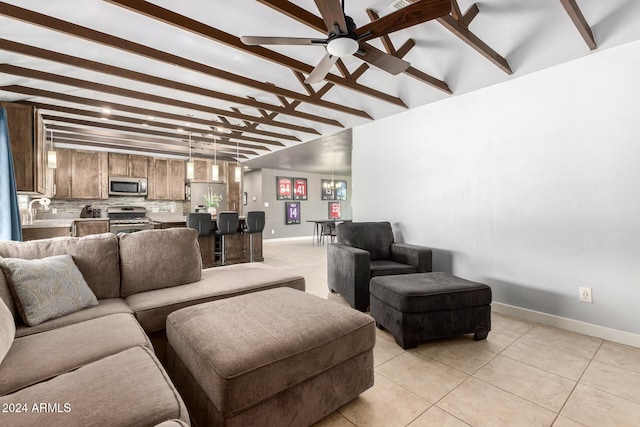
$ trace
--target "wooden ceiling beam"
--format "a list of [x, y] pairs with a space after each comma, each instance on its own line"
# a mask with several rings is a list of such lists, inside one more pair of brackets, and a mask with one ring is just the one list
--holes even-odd
[[[453, 94], [447, 83], [411, 66], [402, 72], [403, 73], [421, 82], [429, 85], [448, 94]], [[415, 42], [410, 38], [399, 50], [396, 50], [389, 36], [382, 36], [382, 43], [387, 53], [401, 58], [408, 53], [409, 50], [415, 46]], [[367, 9], [367, 14], [372, 21], [379, 19], [379, 15], [374, 11], [370, 9]]]
[[240, 120], [246, 120], [259, 122], [264, 124], [288, 129], [301, 132], [312, 133], [318, 133], [315, 129], [271, 120], [266, 120], [256, 116], [250, 116], [243, 114], [180, 100], [118, 87], [64, 76], [60, 75], [16, 66], [8, 64], [0, 64], [0, 72], [19, 76], [48, 81], [69, 86], [130, 98], [197, 111], [218, 115], [236, 118]]
[[[144, 129], [114, 124], [103, 121], [94, 121], [77, 119], [60, 116], [44, 114], [42, 116], [45, 121], [53, 121], [90, 127], [98, 128], [143, 135], [149, 135], [166, 138], [176, 139], [181, 141], [188, 137], [187, 133], [180, 133], [166, 132], [150, 129]], [[216, 142], [222, 145], [238, 145], [244, 148], [256, 150], [272, 151], [266, 147], [261, 145], [240, 144], [223, 139]], [[192, 135], [192, 140], [196, 142], [213, 143], [210, 140]]]
[[[315, 67], [261, 46], [248, 46], [241, 42], [240, 38], [185, 16], [143, 0], [103, 0], [109, 3], [122, 7], [179, 28], [261, 58], [303, 73], [310, 74]], [[324, 79], [337, 85], [383, 101], [403, 107], [407, 107], [401, 99], [380, 91], [334, 75], [329, 74]], [[326, 35], [326, 27], [322, 33]]]
[[575, 0], [560, 0], [561, 3], [581, 35], [586, 43], [590, 50], [595, 50], [597, 46], [593, 33], [585, 18]]
[[[96, 128], [86, 128], [62, 125], [55, 123], [47, 123], [47, 130], [51, 130], [56, 131], [54, 137], [54, 143], [58, 143], [60, 135], [71, 135], [66, 138], [81, 136], [84, 139], [94, 138], [97, 140], [110, 141], [115, 144], [123, 142], [131, 143], [136, 142], [170, 146], [177, 150], [188, 149], [187, 145], [181, 140], [177, 142], [173, 140], [162, 139], [155, 137], [148, 137], [141, 135], [136, 135], [134, 142], [130, 134]], [[217, 148], [218, 152], [235, 154], [235, 144], [229, 148]], [[209, 148], [209, 145], [214, 146], [210, 141], [207, 145], [201, 145], [202, 149]], [[253, 151], [247, 150], [245, 154], [253, 154]], [[210, 149], [213, 150], [212, 146]]]
[[[38, 58], [66, 64], [77, 67], [140, 82], [212, 98], [256, 108], [262, 108], [285, 113], [284, 109], [279, 106], [257, 101], [255, 98], [251, 99], [227, 94], [221, 92], [170, 80], [135, 71], [52, 51], [0, 38], [0, 49]], [[336, 126], [335, 121], [331, 121], [321, 116], [295, 111], [286, 111], [287, 115], [307, 120]]]
[[[103, 108], [108, 107], [113, 111], [121, 111], [141, 115], [146, 117], [163, 118], [173, 120], [184, 121], [186, 116], [161, 111], [136, 107], [124, 104], [103, 101], [92, 98], [87, 98], [23, 86], [14, 85], [0, 87], [0, 90], [27, 95], [40, 98], [44, 98], [57, 100], [75, 104], [91, 106], [97, 108]], [[223, 126], [217, 121], [195, 117], [191, 117], [188, 119], [192, 122], [208, 126], [219, 126], [232, 130], [266, 136], [275, 138], [300, 142], [300, 139], [295, 136], [263, 130], [255, 129], [255, 126], [249, 127], [241, 126], [232, 124], [225, 118], [221, 121], [225, 123]], [[140, 124], [153, 122], [153, 120], [145, 119], [139, 119]]]
[[[326, 28], [322, 19], [287, 0], [257, 0], [258, 2], [292, 18], [301, 23], [321, 32], [326, 32]], [[435, 88], [449, 94], [453, 93], [446, 83], [442, 81], [417, 70], [415, 68], [409, 67], [404, 73], [417, 79], [416, 75], [423, 76], [419, 80], [434, 87]], [[359, 75], [366, 70], [361, 69]], [[355, 77], [356, 73], [352, 73], [352, 77]]]
[[460, 20], [459, 20], [463, 26], [468, 27], [479, 12], [479, 9], [477, 3], [473, 3], [465, 12]]
[[[511, 75], [512, 71], [507, 61], [467, 28], [462, 22], [456, 19], [451, 14], [435, 19], [442, 25], [463, 41], [482, 55], [495, 65], [508, 74]], [[452, 2], [456, 2], [456, 0], [451, 0]]]
[[[91, 147], [99, 147], [140, 152], [148, 155], [150, 150], [158, 154], [162, 154], [183, 156], [189, 153], [188, 147], [177, 146], [165, 147], [158, 143], [154, 147], [153, 143], [142, 143], [138, 141], [130, 140], [125, 140], [103, 137], [92, 136], [81, 132], [67, 133], [55, 133], [55, 145], [62, 143]], [[215, 156], [220, 160], [234, 161], [236, 150], [223, 152], [219, 148]], [[192, 148], [192, 155], [196, 158], [202, 157], [207, 158], [213, 158], [214, 154], [208, 154]], [[240, 150], [240, 153], [251, 155], [258, 155], [257, 152]], [[213, 148], [205, 147], [209, 150], [213, 151]]]
[[[94, 118], [97, 119], [128, 123], [140, 125], [140, 119], [131, 117], [114, 114], [108, 114], [95, 112], [79, 109], [35, 102], [29, 103], [40, 109]], [[244, 136], [226, 135], [220, 132], [191, 127], [180, 126], [184, 131], [201, 134], [210, 133], [219, 137], [229, 137], [246, 141], [268, 145], [273, 145], [283, 147], [282, 143], [275, 141]], [[174, 124], [156, 121], [154, 119], [149, 126], [159, 128], [175, 130], [177, 125]]]
[[351, 114], [362, 116], [362, 112], [328, 101], [312, 99], [302, 94], [270, 84], [255, 80], [169, 53], [85, 27], [3, 2], [0, 2], [0, 14], [8, 17], [62, 33], [94, 42], [106, 46], [125, 51], [148, 58], [194, 71], [268, 93], [285, 96], [296, 99], [329, 109], [350, 111]]

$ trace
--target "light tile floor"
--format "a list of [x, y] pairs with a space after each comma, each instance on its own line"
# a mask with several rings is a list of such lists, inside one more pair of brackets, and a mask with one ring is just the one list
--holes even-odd
[[[404, 351], [386, 331], [377, 330], [377, 341], [374, 351], [375, 385], [360, 396], [316, 424], [321, 427], [364, 426], [459, 427], [470, 426], [543, 426], [566, 427], [589, 426], [599, 427], [640, 426], [640, 349], [634, 348], [504, 315], [492, 313], [492, 329], [486, 341], [475, 342], [471, 336], [422, 343], [415, 349]], [[307, 292], [343, 304], [347, 303], [338, 295], [329, 293], [327, 286], [326, 246], [313, 246], [310, 238], [302, 240], [264, 241], [265, 263], [281, 267], [305, 276]]]

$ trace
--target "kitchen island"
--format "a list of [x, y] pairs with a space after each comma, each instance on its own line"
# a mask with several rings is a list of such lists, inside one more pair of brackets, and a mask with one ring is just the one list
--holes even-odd
[[[250, 258], [250, 238], [254, 239], [253, 240], [254, 261], [264, 261], [262, 246], [263, 237], [261, 232], [250, 235], [239, 232], [225, 236], [226, 254], [225, 256], [227, 264], [235, 264], [249, 262]], [[220, 248], [221, 246], [220, 237], [213, 234], [217, 228], [216, 223], [216, 216], [212, 216], [212, 234], [198, 238], [202, 256], [203, 264], [203, 268], [208, 268], [220, 265]], [[154, 228], [161, 228], [186, 227], [186, 216], [171, 214], [162, 214], [150, 213], [148, 215], [152, 221]], [[239, 230], [245, 229], [245, 217], [240, 217], [239, 220], [240, 225]]]
[[[65, 219], [57, 219], [35, 220], [31, 223], [22, 225], [23, 241], [65, 236], [72, 236], [72, 227], [73, 221], [105, 221], [105, 218], [69, 218]], [[263, 261], [262, 241], [263, 241], [262, 233], [257, 233], [250, 235], [238, 232], [234, 234], [227, 235], [225, 239], [226, 247], [226, 264], [233, 264], [249, 262], [250, 258], [250, 238], [253, 238], [254, 261]], [[208, 268], [220, 265], [220, 237], [213, 234], [216, 229], [216, 217], [212, 216], [212, 234], [198, 238], [203, 262], [203, 268]], [[154, 229], [162, 229], [178, 227], [186, 227], [186, 216], [173, 213], [148, 213]], [[240, 229], [245, 228], [245, 218], [240, 216]]]

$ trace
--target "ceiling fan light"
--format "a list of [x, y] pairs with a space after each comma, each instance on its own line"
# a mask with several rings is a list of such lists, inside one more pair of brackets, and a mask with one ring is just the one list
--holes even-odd
[[357, 41], [351, 38], [347, 37], [339, 37], [329, 41], [327, 46], [327, 50], [331, 55], [339, 57], [344, 57], [352, 55], [359, 50], [359, 45]]

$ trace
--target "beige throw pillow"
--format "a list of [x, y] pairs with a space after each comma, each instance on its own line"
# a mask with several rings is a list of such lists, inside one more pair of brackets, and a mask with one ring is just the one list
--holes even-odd
[[15, 335], [15, 321], [11, 313], [1, 298], [0, 301], [0, 364], [8, 352], [13, 342]]
[[70, 255], [59, 255], [46, 258], [29, 260], [17, 258], [6, 258], [0, 259], [0, 266], [12, 292], [19, 312], [24, 322], [30, 326], [35, 326], [45, 321], [78, 311], [84, 308], [97, 305], [97, 299], [87, 284]]

